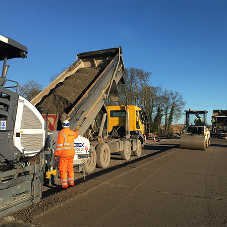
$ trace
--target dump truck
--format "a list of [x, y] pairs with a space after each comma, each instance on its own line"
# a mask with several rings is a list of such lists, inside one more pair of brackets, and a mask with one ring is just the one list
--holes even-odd
[[[78, 129], [80, 136], [87, 138], [90, 142], [91, 157], [88, 159], [83, 155], [78, 154], [74, 162], [74, 167], [75, 171], [80, 171], [84, 170], [87, 173], [92, 173], [96, 166], [103, 168], [107, 168], [110, 162], [111, 153], [120, 152], [123, 159], [128, 160], [133, 152], [139, 154], [136, 150], [141, 149], [140, 142], [142, 146], [145, 141], [145, 132], [137, 129], [132, 131], [128, 130], [134, 119], [129, 116], [132, 114], [126, 114], [124, 118], [127, 130], [117, 138], [113, 137], [113, 133], [108, 129], [110, 118], [105, 102], [108, 99], [115, 103], [119, 101], [118, 84], [124, 84], [124, 76], [123, 78], [124, 65], [121, 47], [114, 48], [87, 52], [77, 54], [77, 61], [75, 62], [34, 98], [30, 102], [38, 109], [42, 109], [44, 118], [50, 120], [55, 126], [50, 131], [55, 137], [61, 128], [61, 122], [66, 119], [70, 121], [70, 126], [72, 130]], [[140, 124], [145, 123], [145, 114], [141, 114], [137, 117], [140, 118]], [[134, 109], [135, 116], [138, 109]], [[122, 130], [120, 126], [118, 130]], [[140, 110], [141, 113], [144, 111]]]
[[[0, 119], [1, 123], [0, 136], [1, 147], [0, 154], [0, 217], [4, 216], [36, 202], [42, 198], [43, 183], [56, 183], [58, 176], [57, 165], [54, 160], [54, 154], [57, 139], [61, 126], [61, 122], [66, 119], [70, 121], [71, 130], [79, 129], [79, 136], [74, 142], [75, 149], [74, 164], [74, 171], [92, 173], [96, 167], [108, 168], [111, 153], [120, 152], [122, 159], [129, 160], [132, 150], [137, 157], [141, 155], [141, 145], [144, 145], [145, 137], [142, 124], [146, 120], [142, 116], [143, 111], [134, 106], [134, 113], [130, 112], [130, 106], [124, 106], [125, 117], [121, 118], [121, 123], [114, 123], [114, 130], [108, 130], [110, 117], [105, 102], [109, 97], [114, 102], [118, 102], [118, 83], [124, 83], [123, 73], [124, 67], [121, 47], [81, 53], [77, 55], [78, 59], [30, 102], [18, 94], [18, 83], [5, 78], [8, 70], [7, 60], [15, 58], [26, 58], [28, 52], [26, 47], [10, 38], [0, 36], [0, 59], [3, 63], [2, 75], [0, 79]], [[133, 129], [135, 115], [140, 128]], [[120, 132], [123, 118], [125, 130], [124, 135]], [[8, 86], [8, 82], [14, 84]]]
[[212, 127], [211, 136], [214, 137], [227, 137], [227, 110], [213, 110], [212, 121], [211, 119]]
[[206, 117], [208, 112], [204, 110], [205, 111], [199, 111], [185, 110], [186, 120], [186, 121], [185, 125], [181, 131], [180, 136], [180, 147], [183, 148], [188, 149], [205, 150], [210, 144], [210, 132], [207, 127], [206, 124]]

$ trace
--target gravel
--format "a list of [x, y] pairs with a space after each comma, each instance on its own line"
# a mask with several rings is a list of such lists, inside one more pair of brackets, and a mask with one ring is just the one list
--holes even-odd
[[44, 113], [54, 114], [59, 113], [66, 111], [66, 108], [70, 107], [71, 105], [75, 105], [79, 99], [87, 90], [91, 85], [100, 73], [101, 72], [101, 68], [96, 68], [84, 67], [86, 68], [82, 68], [78, 69], [75, 73], [68, 77], [62, 82], [56, 85], [56, 87], [50, 91], [48, 95], [44, 96], [40, 102], [36, 105], [36, 108], [41, 107], [45, 108], [44, 109]]

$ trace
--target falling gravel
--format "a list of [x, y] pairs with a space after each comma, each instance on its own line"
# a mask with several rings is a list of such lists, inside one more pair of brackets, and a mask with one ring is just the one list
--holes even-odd
[[97, 68], [85, 67], [87, 68], [82, 68], [78, 69], [75, 73], [68, 77], [62, 82], [56, 85], [56, 87], [50, 91], [48, 95], [44, 96], [40, 102], [36, 105], [37, 109], [39, 107], [43, 107], [44, 109], [44, 113], [54, 114], [59, 113], [65, 112], [68, 107], [72, 105], [75, 105], [76, 103], [79, 99], [88, 89], [101, 72], [101, 68]]

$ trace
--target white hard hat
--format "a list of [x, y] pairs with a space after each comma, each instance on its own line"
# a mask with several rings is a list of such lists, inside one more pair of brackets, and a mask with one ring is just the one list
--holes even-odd
[[70, 122], [68, 120], [64, 120], [62, 124], [63, 127], [66, 128], [70, 126]]

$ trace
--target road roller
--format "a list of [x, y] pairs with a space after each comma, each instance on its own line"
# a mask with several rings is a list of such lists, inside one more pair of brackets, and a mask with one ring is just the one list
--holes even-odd
[[206, 124], [206, 118], [208, 111], [193, 111], [189, 109], [187, 112], [187, 110], [185, 111], [186, 119], [185, 125], [181, 131], [180, 136], [180, 147], [183, 148], [188, 149], [205, 150], [210, 144], [210, 132], [207, 127]]

